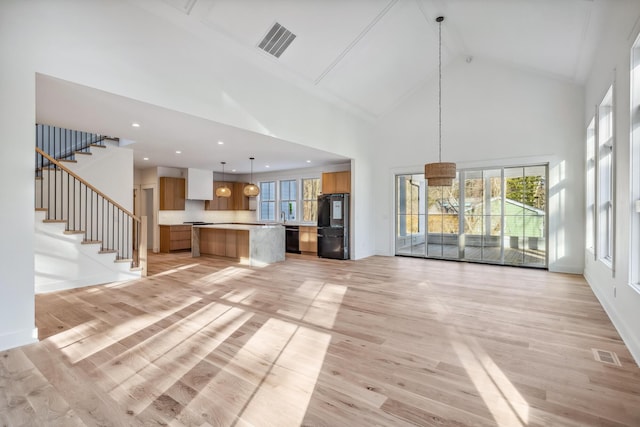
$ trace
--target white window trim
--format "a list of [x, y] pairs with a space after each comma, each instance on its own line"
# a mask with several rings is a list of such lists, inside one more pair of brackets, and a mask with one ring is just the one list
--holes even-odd
[[[616, 136], [615, 127], [616, 113], [615, 102], [616, 98], [615, 93], [616, 85], [615, 80], [607, 89], [601, 101], [596, 107], [596, 172], [597, 176], [596, 183], [596, 233], [594, 241], [595, 255], [596, 259], [612, 271], [612, 277], [615, 277], [616, 245], [616, 211], [615, 207], [616, 201], [616, 165], [615, 156], [616, 152], [615, 147]], [[605, 201], [602, 200], [601, 157], [601, 148], [609, 148], [611, 157], [609, 185], [610, 189], [609, 201], [607, 200], [607, 210], [610, 211], [611, 223], [610, 227], [604, 225], [609, 230], [603, 230], [603, 223], [602, 212]], [[609, 91], [611, 91], [610, 108], [611, 119], [610, 120], [610, 134], [605, 142], [601, 144], [600, 113], [608, 97]], [[610, 246], [608, 255], [603, 253], [603, 239], [610, 235]], [[605, 236], [604, 231], [610, 233]]]
[[273, 223], [281, 223], [281, 201], [280, 183], [283, 181], [296, 181], [296, 191], [297, 215], [298, 219], [291, 221], [287, 220], [288, 223], [298, 224], [304, 226], [312, 226], [317, 225], [317, 222], [302, 221], [303, 215], [302, 211], [303, 207], [302, 180], [305, 179], [317, 179], [321, 181], [321, 175], [304, 175], [302, 176], [285, 176], [269, 178], [265, 178], [261, 180], [257, 180], [257, 185], [260, 187], [262, 183], [275, 182], [275, 199], [274, 220], [266, 220], [260, 219], [262, 214], [261, 209], [261, 205], [260, 194], [258, 197], [256, 210], [258, 221]]

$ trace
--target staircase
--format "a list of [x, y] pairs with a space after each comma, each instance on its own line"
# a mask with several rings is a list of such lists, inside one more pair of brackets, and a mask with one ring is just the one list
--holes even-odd
[[146, 227], [139, 218], [88, 182], [71, 169], [73, 163], [81, 162], [91, 156], [93, 150], [109, 150], [106, 137], [94, 134], [38, 125], [36, 133], [35, 206], [36, 210], [35, 243], [36, 293], [44, 292], [139, 278], [146, 273]]

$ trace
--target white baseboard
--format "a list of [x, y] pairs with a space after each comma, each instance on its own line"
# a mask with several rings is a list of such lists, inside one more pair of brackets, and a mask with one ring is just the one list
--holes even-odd
[[549, 272], [562, 273], [575, 274], [584, 275], [584, 266], [580, 265], [566, 265], [555, 263], [549, 265]]
[[598, 287], [594, 285], [595, 281], [586, 271], [584, 277], [613, 324], [625, 344], [629, 350], [637, 365], [640, 367], [640, 342], [637, 338], [633, 328], [630, 328], [617, 314], [616, 310], [611, 306], [606, 298]]
[[0, 335], [0, 351], [1, 351], [21, 346], [31, 344], [38, 342], [38, 328], [33, 328], [31, 329], [25, 329], [14, 332], [8, 334]]

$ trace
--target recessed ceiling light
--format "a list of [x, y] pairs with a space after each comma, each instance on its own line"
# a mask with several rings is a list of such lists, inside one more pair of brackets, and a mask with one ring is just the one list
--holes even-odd
[[136, 122], [135, 122], [131, 124], [132, 127], [139, 128], [140, 126], [140, 124]]
[[225, 143], [222, 141], [218, 141], [217, 143], [218, 145], [222, 145]]
[[236, 169], [232, 169], [232, 172], [236, 172]]
[[148, 157], [144, 157], [143, 160], [147, 161], [150, 159]]
[[178, 150], [174, 152], [177, 154], [181, 154], [182, 152]]
[[306, 160], [306, 163], [311, 163], [311, 160]]
[[270, 165], [265, 165], [265, 168], [270, 168]]

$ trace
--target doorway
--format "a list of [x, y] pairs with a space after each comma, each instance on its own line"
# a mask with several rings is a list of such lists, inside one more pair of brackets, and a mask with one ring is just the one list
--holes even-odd
[[147, 217], [147, 248], [149, 248], [153, 251], [155, 251], [154, 242], [155, 217], [154, 202], [154, 188], [142, 188], [142, 200], [141, 205], [142, 213], [141, 215]]

